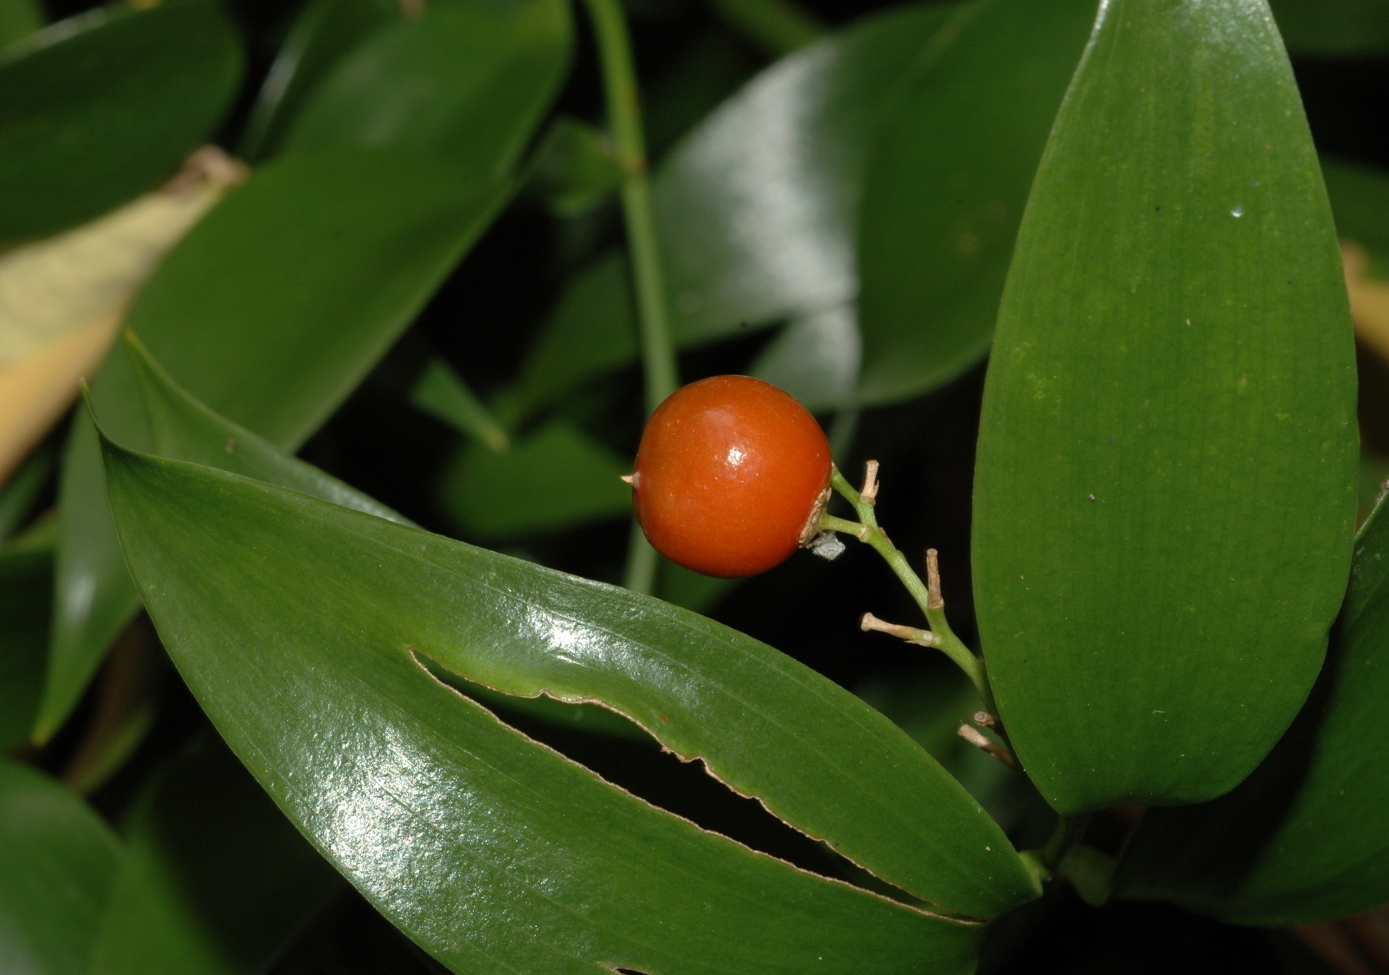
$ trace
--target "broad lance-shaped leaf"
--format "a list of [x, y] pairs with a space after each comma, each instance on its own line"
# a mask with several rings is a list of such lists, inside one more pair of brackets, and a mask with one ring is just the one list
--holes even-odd
[[88, 960], [121, 858], [121, 848], [108, 826], [83, 802], [47, 776], [26, 767], [0, 759], [0, 971], [30, 975], [88, 975]]
[[1201, 4], [1113, 0], [1105, 5], [1054, 128], [1024, 218], [1003, 300], [985, 392], [976, 475], [973, 556], [980, 633], [998, 703], [1019, 757], [1046, 799], [1067, 815], [1120, 803], [1173, 804], [1205, 801], [1230, 790], [1267, 754], [1299, 710], [1321, 667], [1329, 628], [1345, 591], [1355, 510], [1355, 366], [1344, 282], [1325, 192], [1289, 65], [1263, 0], [1210, 0]]
[[[865, 837], [840, 839], [864, 827], [848, 812], [858, 805], [850, 800], [838, 809], [816, 812], [797, 777], [779, 769], [776, 758], [819, 746], [825, 756], [834, 749], [884, 752], [896, 768], [915, 768], [937, 795], [909, 796], [896, 803], [898, 818], [909, 819], [914, 802], [954, 804], [956, 815], [976, 824], [975, 836], [992, 855], [974, 866], [1016, 882], [1018, 861], [996, 828], [967, 800], [954, 781], [875, 712], [824, 679], [764, 645], [659, 602], [598, 585], [597, 592], [616, 599], [622, 612], [633, 613], [631, 602], [657, 613], [656, 629], [662, 620], [695, 621], [754, 658], [742, 667], [751, 680], [771, 663], [770, 675], [762, 678], [763, 706], [786, 695], [786, 674], [808, 683], [823, 698], [848, 710], [860, 727], [840, 726], [821, 718], [807, 745], [777, 740], [789, 733], [745, 716], [737, 719], [748, 728], [744, 740], [704, 731], [682, 704], [631, 686], [613, 686], [611, 673], [593, 683], [563, 667], [554, 673], [545, 655], [520, 658], [515, 649], [483, 652], [480, 660], [443, 653], [435, 661], [485, 688], [495, 688], [512, 695], [512, 706], [523, 707], [543, 689], [556, 699], [591, 699], [605, 701], [634, 716], [667, 746], [691, 758], [700, 755], [737, 790], [754, 793], [804, 831], [826, 836], [855, 856], [862, 851], [871, 867], [908, 854], [890, 841], [883, 847], [873, 827]], [[216, 415], [178, 388], [129, 332], [127, 341], [157, 448], [166, 455], [187, 458], [236, 473], [247, 474], [384, 519], [403, 522], [400, 516], [303, 462], [278, 452], [264, 440]], [[930, 893], [932, 881], [893, 866], [886, 875], [925, 897], [967, 914], [988, 915], [978, 904]], [[451, 542], [463, 552], [487, 557], [513, 569], [534, 588], [552, 581], [576, 579]], [[742, 705], [705, 692], [703, 708], [715, 711], [709, 720], [715, 729], [729, 727], [751, 697], [744, 691]], [[718, 658], [702, 660], [695, 654], [687, 683], [695, 688], [717, 675]], [[615, 657], [607, 669], [625, 672], [627, 661]], [[585, 665], [593, 671], [605, 670], [596, 658]], [[861, 791], [851, 782], [834, 791]], [[1023, 878], [1024, 896], [1033, 890], [1030, 879]], [[542, 689], [533, 682], [538, 675], [547, 680]], [[749, 742], [769, 743], [766, 748], [748, 747]], [[730, 713], [716, 713], [720, 704]]]
[[882, 128], [864, 183], [857, 251], [862, 287], [859, 301], [864, 354], [857, 401], [870, 405], [902, 401], [934, 389], [982, 360], [990, 343], [1017, 230], [1048, 135], [1096, 14], [1097, 0], [981, 0], [962, 9], [948, 24], [953, 40], [940, 50], [902, 95]]
[[755, 78], [679, 144], [653, 176], [653, 200], [667, 268], [675, 332], [691, 341], [707, 341], [733, 334], [744, 324], [769, 324], [779, 318], [836, 307], [852, 300], [859, 288], [854, 258], [853, 228], [864, 173], [878, 123], [908, 71], [954, 9], [953, 4], [915, 5], [878, 15], [781, 60]]
[[295, 18], [263, 82], [237, 146], [237, 155], [253, 164], [273, 155], [306, 100], [349, 52], [381, 28], [397, 19], [402, 12], [398, 5], [384, 0], [310, 0]]
[[339, 876], [295, 830], [241, 765], [213, 735], [200, 735], [167, 767], [150, 778], [121, 827], [126, 851], [91, 956], [90, 975], [246, 975], [264, 971], [291, 939], [343, 886]]
[[280, 150], [286, 154], [336, 147], [383, 148], [438, 153], [468, 167], [497, 177], [506, 174], [520, 157], [567, 73], [573, 41], [569, 0], [528, 0], [503, 5], [466, 0], [428, 5], [423, 16], [387, 25], [346, 55], [306, 97], [302, 109], [287, 128]]
[[98, 8], [56, 24], [6, 49], [0, 57], [0, 184], [6, 188], [0, 207], [0, 243], [49, 234], [91, 219], [157, 185], [175, 172], [184, 158], [209, 137], [236, 92], [242, 69], [242, 54], [236, 29], [217, 0], [169, 0], [149, 9]]
[[[176, 247], [134, 305], [127, 320], [167, 370], [198, 399], [281, 447], [295, 448], [333, 410], [405, 327], [492, 219], [509, 189], [432, 157], [340, 151], [296, 157], [265, 167], [234, 192]], [[44, 741], [60, 727], [116, 634], [139, 605], [123, 564], [105, 496], [99, 451], [92, 427], [80, 418], [67, 448], [60, 494], [63, 518], [49, 675], [35, 737]], [[118, 345], [91, 386], [104, 426], [134, 445], [149, 445], [149, 433], [127, 355]]]
[[[662, 679], [663, 654], [640, 654], [628, 635], [651, 625], [652, 602], [222, 472], [133, 454], [106, 444], [108, 484], [125, 551], [161, 635], [188, 683], [226, 740], [294, 823], [396, 924], [453, 971], [597, 972], [620, 967], [653, 972], [970, 972], [981, 926], [938, 916], [804, 872], [657, 810], [500, 723], [487, 711], [433, 679], [412, 655], [412, 647], [458, 670], [494, 645], [563, 663], [593, 649], [629, 650], [627, 670], [663, 696], [675, 723], [718, 684], [688, 679], [673, 687]], [[849, 790], [842, 799], [861, 815], [880, 789], [914, 791], [913, 817], [930, 821], [954, 859], [974, 865], [966, 878], [945, 861], [930, 876], [937, 888], [963, 883], [1000, 907], [1019, 898], [1008, 873], [1022, 870], [1011, 850], [996, 860], [971, 838], [987, 830], [983, 813], [882, 754], [891, 739], [844, 719], [875, 714], [856, 702], [823, 702], [800, 677], [770, 703], [787, 726], [839, 725], [832, 747], [885, 776], [865, 794]], [[778, 748], [788, 735], [757, 743], [765, 763], [798, 768], [801, 793], [834, 807], [841, 767], [831, 755], [808, 764]], [[657, 624], [666, 639], [706, 646], [717, 625], [673, 610]], [[735, 741], [747, 741], [715, 708], [709, 722]], [[910, 845], [880, 818], [862, 816], [865, 826]], [[579, 600], [594, 622], [557, 603]], [[928, 846], [910, 855], [934, 859]]]
[[1389, 715], [1383, 703], [1389, 696], [1389, 514], [1381, 503], [1357, 537], [1349, 590], [1321, 679], [1296, 723], [1258, 770], [1227, 796], [1197, 807], [1150, 810], [1130, 844], [1115, 878], [1118, 896], [1168, 900], [1239, 923], [1286, 926], [1349, 916], [1389, 901], [1389, 769], [1382, 754], [1389, 735]]
[[403, 524], [413, 523], [379, 502], [309, 464], [283, 452], [254, 433], [212, 412], [182, 389], [154, 359], [132, 331], [126, 331], [124, 339], [155, 454], [229, 471], [297, 491], [352, 509]]

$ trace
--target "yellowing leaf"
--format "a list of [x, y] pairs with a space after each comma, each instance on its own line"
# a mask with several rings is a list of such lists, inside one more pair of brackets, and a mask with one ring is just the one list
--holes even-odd
[[161, 190], [147, 194], [89, 224], [0, 254], [0, 484], [71, 403], [81, 377], [91, 374], [102, 360], [131, 300], [171, 247], [219, 201], [229, 188], [244, 179], [245, 167], [209, 146], [192, 155], [181, 173]]

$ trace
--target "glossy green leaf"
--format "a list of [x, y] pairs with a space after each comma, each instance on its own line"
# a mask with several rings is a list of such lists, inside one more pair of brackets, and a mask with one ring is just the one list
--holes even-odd
[[308, 98], [345, 56], [376, 31], [398, 19], [400, 9], [389, 0], [310, 0], [296, 18], [267, 73], [247, 121], [238, 146], [239, 155], [253, 163], [273, 155]]
[[49, 778], [29, 768], [0, 760], [0, 971], [22, 975], [87, 975], [88, 959], [119, 863], [121, 850], [112, 832], [86, 804]]
[[510, 441], [506, 432], [491, 415], [485, 406], [445, 360], [437, 356], [431, 359], [412, 389], [410, 398], [413, 405], [448, 424], [466, 435], [476, 439], [496, 453], [509, 449]]
[[130, 11], [118, 6], [97, 9], [55, 25], [4, 51], [0, 58], [0, 185], [7, 187], [0, 209], [0, 243], [48, 234], [92, 218], [153, 187], [174, 172], [189, 153], [210, 136], [235, 93], [243, 66], [238, 36], [217, 0], [169, 0], [148, 10]]
[[413, 523], [365, 494], [282, 451], [249, 430], [218, 415], [192, 397], [173, 380], [132, 333], [123, 336], [155, 454], [225, 470], [290, 489], [381, 518], [408, 525]]
[[[470, 679], [514, 692], [550, 686], [560, 698], [597, 696], [650, 720], [669, 747], [697, 747], [715, 771], [777, 808], [788, 798], [805, 827], [838, 810], [852, 815], [822, 832], [878, 848], [887, 873], [920, 879], [940, 898], [990, 914], [1030, 894], [1025, 872], [999, 831], [946, 774], [882, 718], [829, 682], [758, 643], [650, 599], [557, 573], [231, 475], [108, 449], [108, 483], [130, 564], [170, 654], [219, 730], [284, 811], [384, 914], [453, 971], [597, 972], [618, 967], [663, 973], [831, 970], [969, 972], [980, 929], [807, 874], [653, 808], [507, 727], [430, 676], [412, 655], [419, 652]], [[728, 685], [707, 669], [716, 659], [738, 672]], [[703, 726], [716, 728], [707, 750], [691, 741]], [[743, 782], [754, 770], [769, 781]]]
[[858, 289], [853, 250], [853, 227], [864, 171], [877, 125], [900, 82], [954, 7], [948, 3], [907, 7], [870, 18], [776, 63], [758, 76], [684, 139], [655, 173], [652, 192], [677, 331], [687, 341], [706, 341], [734, 333], [743, 324], [766, 324], [788, 316], [840, 306], [853, 299]]
[[343, 887], [340, 877], [299, 834], [221, 741], [200, 737], [142, 792], [122, 828], [126, 851], [92, 955], [90, 975], [252, 975], [262, 971], [283, 951], [292, 937]]
[[[775, 650], [696, 615], [638, 594], [577, 578], [204, 468], [125, 454], [111, 447], [107, 473], [127, 552], [167, 647], [231, 744], [263, 779], [237, 727], [259, 727], [256, 746], [291, 756], [298, 747], [316, 751], [286, 727], [283, 740], [259, 737], [304, 711], [308, 686], [257, 705], [230, 690], [261, 670], [235, 661], [263, 645], [267, 668], [334, 653], [391, 681], [419, 678], [412, 650], [466, 679], [515, 695], [603, 701], [638, 722], [678, 755], [705, 760], [712, 772], [740, 793], [757, 796], [777, 815], [917, 896], [968, 916], [989, 917], [1031, 895], [1034, 884], [998, 829], [939, 766], [896, 728], [847, 692]], [[381, 706], [335, 704], [336, 683], [311, 692], [326, 695], [312, 712], [329, 726], [338, 714], [355, 723]], [[276, 686], [288, 689], [309, 677], [285, 674]]]
[[603, 132], [567, 115], [556, 120], [535, 152], [529, 171], [527, 193], [544, 201], [560, 217], [574, 217], [586, 212], [613, 194], [621, 183], [622, 173], [611, 142]]
[[565, 77], [572, 43], [572, 25], [567, 0], [534, 0], [503, 6], [479, 2], [432, 5], [423, 17], [387, 27], [343, 59], [307, 100], [283, 141], [283, 152], [293, 153], [345, 146], [439, 152], [480, 171], [501, 175], [510, 169], [524, 149]]
[[1270, 0], [1270, 4], [1286, 47], [1294, 56], [1337, 57], [1381, 54], [1389, 49], [1389, 4], [1382, 0]]
[[36, 0], [0, 0], [0, 49], [30, 35], [43, 27], [45, 20], [41, 6]]
[[630, 514], [632, 489], [619, 479], [631, 473], [631, 463], [615, 455], [565, 420], [554, 420], [500, 454], [480, 444], [470, 443], [460, 450], [445, 473], [440, 488], [440, 502], [455, 523], [470, 536], [486, 539], [512, 538]]
[[1345, 287], [1326, 196], [1292, 74], [1264, 3], [1217, 0], [1197, 5], [1113, 0], [1106, 4], [1050, 139], [1022, 225], [1003, 300], [985, 392], [975, 485], [973, 564], [979, 627], [996, 697], [1016, 751], [1045, 798], [1066, 815], [1120, 803], [1171, 804], [1205, 801], [1228, 791], [1253, 770], [1291, 722], [1315, 680], [1346, 582], [1355, 509], [1355, 364]]
[[1259, 769], [1229, 795], [1199, 807], [1149, 811], [1122, 861], [1115, 888], [1122, 896], [1166, 899], [1240, 923], [1281, 926], [1341, 918], [1389, 901], [1389, 771], [1382, 757], [1389, 726], [1383, 702], [1389, 694], [1389, 519], [1382, 504], [1357, 536], [1349, 590], [1324, 673], [1297, 722]]
[[[340, 151], [296, 157], [265, 167], [234, 192], [176, 247], [136, 302], [126, 320], [178, 382], [210, 407], [281, 446], [295, 448], [325, 419], [401, 332], [490, 221], [507, 195], [506, 188], [437, 159], [393, 154]], [[35, 734], [44, 740], [61, 725], [113, 638], [138, 605], [111, 526], [94, 432], [80, 420], [68, 446], [62, 479], [63, 539], [58, 561], [58, 601], [44, 705]], [[93, 383], [93, 398], [105, 426], [137, 445], [151, 442], [127, 357], [118, 347]]]
[[859, 403], [874, 405], [906, 400], [935, 388], [982, 360], [989, 347], [1016, 234], [1047, 137], [1094, 20], [1097, 0], [985, 0], [962, 9], [950, 23], [950, 44], [940, 44], [884, 125], [866, 176], [858, 237], [863, 365], [858, 391]]
[[43, 684], [53, 591], [53, 554], [51, 545], [30, 549], [0, 549], [0, 754], [26, 740], [35, 718]]
[[787, 391], [811, 411], [831, 410], [853, 403], [861, 356], [861, 341], [856, 311], [852, 304], [800, 316], [788, 324], [767, 346], [749, 368], [748, 373]]

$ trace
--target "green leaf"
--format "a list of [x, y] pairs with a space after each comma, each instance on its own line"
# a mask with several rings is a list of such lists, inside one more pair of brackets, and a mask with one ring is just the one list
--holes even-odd
[[0, 49], [39, 30], [43, 27], [45, 20], [42, 10], [37, 0], [0, 0]]
[[253, 163], [273, 155], [308, 98], [345, 56], [376, 31], [397, 19], [400, 9], [388, 0], [310, 0], [296, 18], [267, 73], [238, 144], [238, 154]]
[[1269, 0], [1286, 48], [1295, 56], [1338, 57], [1380, 54], [1389, 49], [1389, 4], [1381, 0]]
[[466, 444], [455, 456], [440, 485], [440, 502], [453, 520], [471, 536], [493, 540], [512, 538], [630, 514], [632, 489], [619, 479], [631, 473], [631, 463], [619, 458], [564, 420], [554, 420], [500, 454], [478, 443]]
[[102, 7], [57, 24], [6, 50], [0, 58], [0, 185], [7, 187], [0, 211], [0, 241], [7, 242], [48, 234], [93, 218], [152, 187], [175, 172], [183, 159], [212, 133], [237, 89], [243, 64], [238, 35], [216, 0], [169, 0], [144, 11]]
[[0, 760], [0, 970], [28, 975], [86, 975], [88, 959], [121, 857], [115, 836], [87, 805], [49, 778], [26, 767]]
[[532, 0], [503, 7], [479, 1], [433, 5], [424, 17], [387, 27], [347, 56], [308, 98], [285, 138], [282, 152], [296, 153], [334, 147], [391, 148], [442, 153], [474, 169], [500, 176], [510, 170], [524, 149], [567, 73], [572, 43], [572, 25], [567, 0]]
[[551, 126], [534, 155], [529, 171], [527, 193], [545, 201], [553, 212], [562, 217], [578, 216], [591, 209], [616, 191], [622, 181], [622, 171], [610, 141], [600, 130], [571, 117], [561, 116]]
[[0, 550], [0, 754], [26, 740], [35, 718], [43, 684], [53, 588], [53, 554], [51, 545], [33, 549]]
[[1355, 512], [1355, 363], [1344, 281], [1326, 197], [1294, 80], [1265, 4], [1238, 0], [1176, 5], [1112, 0], [1104, 8], [1052, 133], [1020, 231], [986, 385], [976, 471], [973, 558], [978, 622], [997, 702], [1018, 755], [1045, 798], [1067, 816], [1120, 803], [1173, 804], [1205, 801], [1230, 790], [1267, 754], [1299, 710], [1322, 664], [1327, 634], [1345, 590]]
[[339, 876], [298, 833], [224, 745], [202, 735], [143, 790], [122, 828], [126, 851], [92, 955], [90, 975], [250, 975], [262, 971], [284, 950], [290, 940], [343, 887]]
[[643, 596], [574, 578], [221, 472], [130, 454], [108, 445], [108, 481], [126, 552], [156, 624], [185, 679], [229, 744], [290, 818], [386, 916], [453, 971], [599, 972], [601, 967], [666, 972], [918, 971], [971, 972], [979, 927], [936, 916], [803, 872], [661, 812], [509, 728], [429, 675], [411, 654], [418, 651], [466, 678], [508, 691], [605, 700], [649, 723], [669, 747], [704, 755], [714, 771], [788, 816], [853, 850], [860, 841], [880, 853], [866, 858], [946, 901], [988, 915], [1033, 893], [1004, 837], [946, 774], [888, 723], [837, 686], [754, 641]]
[[852, 304], [800, 316], [791, 322], [768, 344], [749, 368], [749, 374], [765, 380], [789, 393], [812, 411], [837, 409], [853, 402], [861, 355], [861, 341], [856, 312]]
[[864, 358], [857, 399], [866, 406], [904, 401], [939, 386], [982, 360], [989, 347], [1018, 226], [1047, 137], [1094, 20], [1097, 0], [985, 0], [962, 9], [948, 25], [949, 43], [939, 43], [882, 128], [865, 180], [857, 244], [862, 287], [859, 303]]
[[55, 465], [54, 448], [47, 443], [36, 448], [7, 482], [0, 489], [0, 543], [7, 541], [25, 522], [49, 481]]
[[637, 330], [631, 281], [625, 254], [615, 250], [598, 259], [593, 265], [571, 276], [523, 364], [518, 382], [507, 403], [511, 422], [518, 423], [558, 401], [586, 381], [635, 361], [638, 352]]
[[437, 356], [431, 359], [411, 391], [411, 404], [450, 425], [460, 432], [479, 441], [496, 453], [509, 450], [510, 441], [506, 432], [491, 415], [485, 406], [444, 359]]
[[1122, 860], [1116, 886], [1121, 896], [1168, 900], [1239, 923], [1282, 926], [1335, 919], [1363, 911], [1389, 900], [1389, 835], [1384, 814], [1389, 805], [1389, 773], [1382, 756], [1389, 725], [1384, 706], [1389, 683], [1389, 517], [1381, 503], [1357, 537], [1348, 594], [1321, 680], [1293, 727], [1259, 769], [1230, 794], [1204, 806], [1149, 811]]
[[250, 431], [212, 412], [182, 389], [154, 359], [132, 332], [126, 331], [124, 339], [155, 453], [228, 471], [304, 493], [361, 512], [403, 524], [413, 523], [370, 497], [318, 469], [277, 449], [274, 445]]
[[[197, 226], [170, 254], [130, 311], [127, 321], [180, 384], [209, 407], [282, 447], [296, 448], [335, 408], [410, 321], [491, 220], [508, 193], [505, 187], [438, 159], [385, 153], [337, 151], [287, 159], [261, 169]], [[58, 600], [44, 704], [35, 733], [43, 741], [60, 727], [114, 637], [138, 605], [111, 526], [94, 432], [80, 419], [66, 450], [60, 496], [64, 517], [58, 564]], [[104, 425], [135, 445], [151, 443], [127, 355], [118, 347], [104, 364], [91, 390]]]
[[954, 8], [949, 4], [915, 5], [876, 16], [781, 60], [760, 74], [681, 142], [654, 175], [653, 198], [672, 300], [675, 331], [687, 343], [726, 337], [745, 324], [766, 324], [793, 315], [840, 306], [853, 299], [858, 287], [853, 251], [853, 227], [863, 175], [878, 122], [900, 81]]
[[1370, 269], [1379, 280], [1389, 279], [1389, 179], [1382, 170], [1324, 157], [1321, 164], [1329, 199], [1334, 213], [1337, 233], [1343, 239], [1348, 239], [1365, 248], [1370, 259]]

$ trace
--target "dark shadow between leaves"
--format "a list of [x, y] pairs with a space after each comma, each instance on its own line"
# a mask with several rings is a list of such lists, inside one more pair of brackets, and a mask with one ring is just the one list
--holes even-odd
[[803, 871], [830, 880], [844, 882], [918, 910], [934, 914], [933, 906], [878, 878], [820, 841], [809, 837], [769, 812], [758, 799], [737, 792], [712, 773], [701, 759], [685, 760], [666, 748], [636, 722], [602, 702], [568, 703], [543, 695], [532, 699], [510, 695], [459, 676], [412, 647], [413, 660], [434, 680], [489, 710], [498, 720], [531, 739], [550, 748], [652, 806], [679, 817], [752, 850], [782, 860]]

